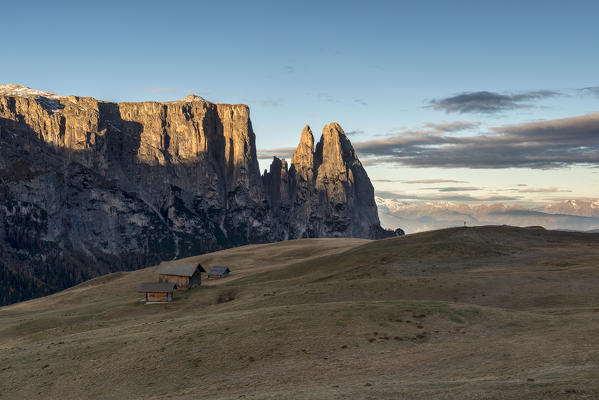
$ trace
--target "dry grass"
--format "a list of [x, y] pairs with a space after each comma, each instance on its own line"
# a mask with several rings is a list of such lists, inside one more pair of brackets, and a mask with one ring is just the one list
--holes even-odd
[[101, 277], [55, 295], [0, 309], [0, 398], [78, 398], [351, 399], [496, 399], [599, 398], [599, 236], [506, 227], [481, 227], [444, 230], [373, 242], [349, 239], [305, 240], [234, 249], [193, 258], [205, 265], [230, 265], [234, 275], [187, 292], [175, 292], [175, 301], [167, 305], [144, 306], [136, 290], [139, 282], [153, 279], [155, 268]]

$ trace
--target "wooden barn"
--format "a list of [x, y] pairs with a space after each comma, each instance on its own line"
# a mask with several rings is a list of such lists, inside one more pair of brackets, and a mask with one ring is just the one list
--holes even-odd
[[227, 277], [230, 273], [231, 272], [229, 268], [225, 266], [213, 266], [208, 273], [208, 278], [211, 279], [215, 279]]
[[145, 293], [145, 303], [157, 303], [168, 302], [172, 301], [175, 284], [168, 282], [147, 282], [141, 284], [138, 292], [141, 292]]
[[207, 271], [198, 263], [184, 263], [176, 262], [163, 265], [157, 271], [159, 278], [159, 282], [169, 282], [174, 283], [176, 289], [188, 289], [201, 284], [201, 273]]

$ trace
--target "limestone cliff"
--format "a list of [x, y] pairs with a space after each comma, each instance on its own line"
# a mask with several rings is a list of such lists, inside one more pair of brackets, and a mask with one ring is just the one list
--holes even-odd
[[327, 126], [315, 150], [311, 130], [306, 127], [289, 169], [285, 160], [275, 159], [268, 173], [260, 176], [248, 106], [215, 104], [193, 95], [174, 102], [112, 103], [84, 97], [65, 97], [9, 84], [0, 88], [0, 279], [8, 288], [0, 299], [3, 304], [54, 291], [102, 273], [150, 265], [161, 261], [239, 245], [305, 237], [350, 236], [375, 238], [381, 234], [372, 187], [349, 142], [337, 124]]
[[[287, 165], [274, 158], [268, 178], [269, 186], [277, 188], [276, 199], [270, 196], [270, 203], [274, 208], [283, 203], [288, 210], [277, 219], [277, 223], [284, 223], [287, 228], [286, 233], [289, 238], [316, 237], [354, 237], [375, 238], [387, 236], [391, 233], [381, 230], [374, 195], [374, 189], [351, 144], [338, 123], [332, 123], [323, 128], [322, 136], [315, 149], [313, 136], [310, 127], [306, 126], [302, 132], [300, 142], [292, 158], [292, 164], [289, 172], [273, 173], [273, 169], [277, 171]], [[282, 175], [286, 179], [277, 179]]]

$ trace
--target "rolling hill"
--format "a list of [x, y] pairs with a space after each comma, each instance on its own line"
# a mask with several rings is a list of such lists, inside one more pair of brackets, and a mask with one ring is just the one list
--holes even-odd
[[0, 399], [30, 398], [235, 399], [359, 399], [437, 398], [568, 399], [599, 398], [599, 234], [551, 231], [536, 227], [483, 226], [440, 230], [375, 241], [359, 239], [305, 239], [265, 245], [250, 245], [191, 258], [205, 265], [229, 265], [234, 273], [227, 279], [206, 282], [192, 291], [176, 292], [174, 302], [162, 305], [144, 305], [136, 289], [140, 282], [153, 279], [156, 267], [102, 276], [56, 294], [0, 308]]

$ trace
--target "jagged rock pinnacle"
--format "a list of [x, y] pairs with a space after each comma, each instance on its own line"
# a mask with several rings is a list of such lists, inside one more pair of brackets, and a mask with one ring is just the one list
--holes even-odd
[[296, 170], [300, 167], [306, 167], [313, 168], [314, 150], [314, 140], [312, 132], [308, 124], [303, 129], [301, 135], [300, 141], [297, 148], [292, 157], [292, 164], [296, 166]]
[[[279, 216], [289, 216], [289, 238], [330, 236], [337, 237], [349, 236], [377, 238], [381, 233], [373, 187], [350, 142], [339, 123], [333, 122], [323, 128], [322, 136], [314, 150], [314, 140], [310, 128], [307, 124], [302, 131], [300, 142], [292, 158], [292, 164], [289, 170], [289, 191], [284, 191], [285, 184], [279, 171], [286, 170], [277, 158], [273, 159], [270, 171], [265, 180], [271, 189], [271, 203], [273, 207], [279, 207]], [[281, 211], [281, 207], [288, 192], [290, 209]]]
[[326, 129], [330, 132], [333, 132], [345, 136], [345, 134], [341, 126], [336, 122], [332, 122], [328, 125], [325, 125], [324, 129]]

